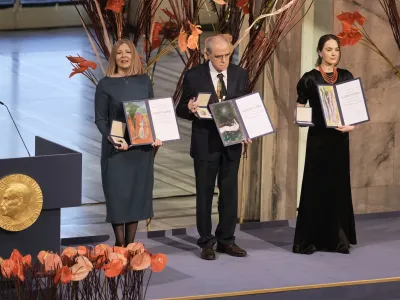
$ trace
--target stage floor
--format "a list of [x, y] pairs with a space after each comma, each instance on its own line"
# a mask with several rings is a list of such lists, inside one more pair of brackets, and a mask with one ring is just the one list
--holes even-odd
[[[162, 273], [153, 273], [146, 299], [206, 299], [265, 292], [273, 292], [363, 284], [400, 281], [400, 262], [399, 258], [400, 240], [400, 212], [357, 216], [356, 222], [358, 242], [349, 255], [334, 253], [317, 252], [312, 255], [293, 254], [291, 250], [294, 233], [293, 222], [283, 221], [245, 224], [237, 228], [237, 244], [247, 249], [249, 257], [237, 258], [217, 253], [216, 261], [206, 261], [199, 258], [199, 250], [196, 244], [197, 234], [194, 228], [184, 230], [166, 231], [164, 237], [145, 237], [143, 232], [138, 237], [152, 253], [162, 252], [168, 255], [168, 265]], [[400, 284], [398, 296], [400, 297]]]

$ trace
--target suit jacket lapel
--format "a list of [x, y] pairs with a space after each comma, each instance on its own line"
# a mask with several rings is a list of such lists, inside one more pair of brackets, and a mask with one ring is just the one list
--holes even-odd
[[212, 93], [209, 103], [217, 103], [218, 101], [217, 95], [215, 90], [213, 82], [211, 77], [209, 65], [209, 61], [206, 61], [204, 64], [204, 69], [206, 82], [208, 90]]
[[232, 65], [229, 65], [227, 71], [227, 94], [226, 98], [227, 100], [231, 98], [233, 94], [234, 90], [235, 80], [235, 75], [237, 74], [234, 74], [233, 69], [231, 66]]

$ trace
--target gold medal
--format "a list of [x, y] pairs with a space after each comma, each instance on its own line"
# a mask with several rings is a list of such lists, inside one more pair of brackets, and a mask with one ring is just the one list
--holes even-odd
[[43, 205], [43, 195], [40, 187], [35, 180], [28, 176], [21, 174], [14, 174], [3, 177], [0, 181], [0, 228], [9, 231], [21, 231], [31, 226], [38, 218], [41, 212]]

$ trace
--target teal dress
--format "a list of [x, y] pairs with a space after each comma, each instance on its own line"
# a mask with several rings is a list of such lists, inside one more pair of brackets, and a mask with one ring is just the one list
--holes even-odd
[[[149, 145], [131, 147], [125, 151], [115, 149], [111, 142], [107, 138], [110, 133], [112, 121], [115, 120], [126, 123], [122, 102], [124, 101], [149, 99], [154, 98], [152, 84], [150, 78], [146, 75], [138, 75], [134, 76], [113, 78], [105, 77], [99, 81], [96, 89], [95, 100], [95, 122], [102, 135], [101, 164], [101, 173], [103, 189], [106, 202], [107, 214], [106, 221], [115, 224], [127, 223], [136, 221], [145, 220], [153, 217], [153, 207], [154, 163], [153, 147]], [[126, 141], [130, 144], [130, 138], [126, 131], [125, 136]]]

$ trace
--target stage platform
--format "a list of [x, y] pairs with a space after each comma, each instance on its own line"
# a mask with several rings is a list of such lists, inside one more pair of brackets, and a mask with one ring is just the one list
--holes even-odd
[[400, 212], [362, 215], [356, 216], [358, 244], [347, 254], [317, 252], [312, 255], [293, 254], [291, 250], [294, 233], [294, 221], [280, 221], [260, 223], [248, 223], [237, 226], [237, 244], [248, 250], [248, 258], [237, 258], [217, 253], [216, 261], [206, 261], [199, 258], [199, 250], [196, 245], [197, 233], [195, 228], [179, 229], [138, 234], [137, 240], [145, 243], [152, 253], [162, 252], [168, 255], [168, 265], [162, 273], [153, 273], [147, 293], [146, 299], [266, 299], [305, 299], [309, 300], [318, 299], [324, 300], [333, 299], [387, 300], [400, 299]]

